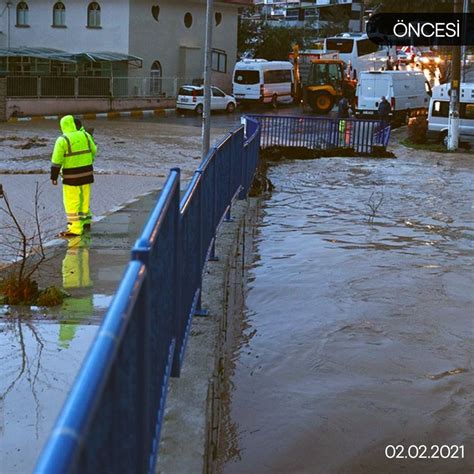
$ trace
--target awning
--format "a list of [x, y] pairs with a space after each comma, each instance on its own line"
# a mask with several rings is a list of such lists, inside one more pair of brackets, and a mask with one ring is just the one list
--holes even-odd
[[63, 51], [49, 48], [35, 48], [23, 47], [25, 48], [20, 48], [0, 49], [0, 57], [30, 57], [53, 60], [57, 61], [73, 63], [77, 62], [72, 56], [71, 54]]
[[131, 65], [139, 68], [142, 67], [143, 60], [136, 56], [119, 53], [107, 52], [92, 52], [70, 53], [60, 50], [48, 48], [38, 48], [25, 47], [21, 48], [0, 49], [0, 57], [31, 57], [51, 60], [70, 63], [77, 63], [86, 61], [93, 62], [126, 62]]
[[137, 67], [142, 67], [143, 60], [139, 57], [133, 55], [129, 55], [120, 53], [106, 52], [86, 52], [82, 53], [79, 53], [72, 55], [80, 61], [83, 60], [87, 60], [93, 62], [126, 62]]

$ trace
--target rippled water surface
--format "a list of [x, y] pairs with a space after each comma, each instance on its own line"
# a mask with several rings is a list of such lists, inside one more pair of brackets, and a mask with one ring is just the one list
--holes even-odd
[[[270, 168], [269, 176], [277, 187], [272, 198], [265, 203], [249, 285], [243, 334], [234, 358], [225, 473], [253, 473], [472, 472], [472, 403], [473, 293], [472, 160], [445, 154], [432, 158], [414, 157], [389, 160], [331, 159], [286, 162]], [[465, 445], [466, 460], [387, 460], [383, 453], [387, 444], [436, 444]]]

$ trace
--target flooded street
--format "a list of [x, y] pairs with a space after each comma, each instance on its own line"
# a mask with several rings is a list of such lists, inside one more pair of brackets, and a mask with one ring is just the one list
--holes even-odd
[[[233, 356], [224, 473], [377, 473], [472, 472], [472, 399], [473, 295], [472, 158], [413, 152], [388, 160], [342, 158], [286, 162], [271, 167], [268, 173], [276, 188], [271, 199], [265, 201], [249, 283], [242, 336]], [[428, 446], [427, 456], [432, 454], [431, 445], [465, 445], [465, 459], [386, 459], [386, 445], [404, 445], [406, 454], [411, 444]]]

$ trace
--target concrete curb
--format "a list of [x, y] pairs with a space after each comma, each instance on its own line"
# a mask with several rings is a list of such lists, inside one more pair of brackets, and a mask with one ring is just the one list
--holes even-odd
[[[120, 111], [115, 111], [99, 113], [94, 113], [74, 114], [75, 117], [86, 120], [105, 119], [111, 120], [112, 119], [125, 118], [140, 118], [154, 116], [169, 116], [175, 113], [175, 108], [168, 108], [166, 109], [152, 109], [142, 110]], [[8, 122], [14, 123], [47, 120], [59, 120], [63, 115], [39, 115], [41, 116], [19, 117], [9, 118]]]
[[212, 470], [212, 466], [217, 466], [216, 455], [222, 433], [223, 409], [220, 396], [224, 391], [222, 377], [223, 359], [226, 355], [224, 350], [230, 350], [224, 343], [232, 328], [240, 325], [244, 303], [243, 297], [246, 278], [244, 271], [251, 262], [250, 257], [253, 247], [253, 235], [254, 223], [258, 217], [260, 198], [250, 198], [242, 201], [236, 201], [232, 207], [233, 220], [222, 224], [217, 235], [216, 250], [219, 260], [207, 263], [204, 273], [202, 301], [204, 306], [209, 312], [208, 317], [194, 317], [192, 323], [183, 369], [180, 378], [171, 378], [165, 413], [165, 420], [161, 436], [158, 460], [154, 474], [183, 473], [200, 473], [221, 472]]

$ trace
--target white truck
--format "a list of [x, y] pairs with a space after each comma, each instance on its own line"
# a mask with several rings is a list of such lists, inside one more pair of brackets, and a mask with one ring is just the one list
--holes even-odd
[[[446, 139], [448, 132], [449, 103], [450, 97], [449, 93], [450, 87], [450, 83], [434, 87], [429, 107], [428, 120], [428, 137], [435, 138], [439, 141], [446, 144]], [[459, 130], [461, 138], [474, 138], [474, 83], [461, 83], [460, 92], [460, 104], [459, 109], [460, 121]]]
[[359, 79], [356, 90], [356, 115], [362, 117], [366, 116], [377, 115], [381, 97], [384, 95], [391, 105], [392, 110], [391, 117], [396, 122], [403, 122], [410, 116], [419, 113], [426, 113], [428, 108], [431, 94], [431, 88], [423, 73], [411, 71], [370, 71], [361, 73]]

